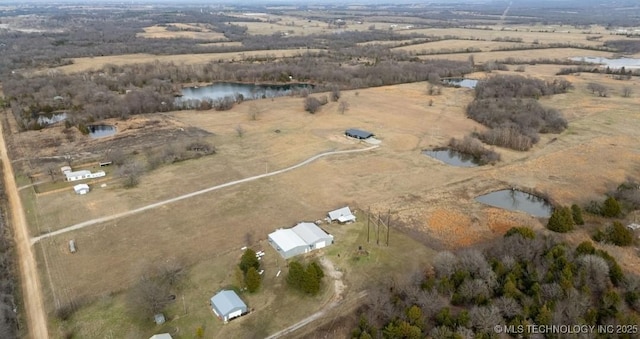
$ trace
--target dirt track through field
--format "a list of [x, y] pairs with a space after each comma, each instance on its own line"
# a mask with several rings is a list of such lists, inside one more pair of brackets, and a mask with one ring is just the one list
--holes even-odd
[[331, 151], [319, 154], [297, 164], [286, 168], [271, 172], [238, 180], [233, 181], [214, 186], [166, 200], [158, 202], [145, 206], [125, 212], [110, 215], [93, 219], [35, 237], [31, 238], [31, 244], [34, 244], [43, 239], [55, 236], [105, 222], [132, 215], [141, 212], [160, 207], [172, 203], [223, 188], [280, 174], [293, 170], [306, 165], [320, 158], [331, 155], [344, 154], [369, 151], [379, 147], [379, 145], [375, 145], [367, 148], [361, 149], [338, 151]]
[[28, 227], [18, 192], [14, 174], [8, 155], [4, 137], [2, 124], [0, 122], [0, 159], [3, 165], [4, 181], [6, 194], [9, 202], [11, 219], [18, 256], [19, 266], [21, 274], [21, 284], [28, 330], [31, 338], [38, 339], [47, 339], [49, 337], [42, 293], [40, 286], [35, 257], [29, 239]]

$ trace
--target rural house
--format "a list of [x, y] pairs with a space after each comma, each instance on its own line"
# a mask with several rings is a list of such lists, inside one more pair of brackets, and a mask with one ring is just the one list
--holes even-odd
[[362, 130], [356, 129], [348, 129], [344, 132], [346, 136], [358, 139], [367, 139], [374, 136], [374, 134], [370, 132]]
[[288, 229], [280, 229], [268, 235], [268, 240], [272, 247], [274, 247], [283, 258], [288, 259], [294, 256], [310, 252], [310, 251], [322, 248], [332, 244], [334, 240], [333, 236], [327, 233], [316, 225], [312, 223], [302, 222], [292, 228]]
[[100, 171], [93, 173], [91, 171], [87, 170], [72, 171], [69, 166], [65, 166], [60, 169], [66, 177], [66, 181], [76, 181], [80, 180], [94, 178], [103, 177], [107, 174], [103, 171]]
[[222, 290], [211, 298], [210, 302], [213, 312], [226, 323], [232, 319], [247, 313], [248, 309], [246, 305], [234, 291], [230, 290]]
[[90, 190], [89, 186], [86, 184], [78, 184], [73, 187], [76, 194], [82, 195], [87, 194]]
[[353, 214], [348, 206], [345, 207], [332, 211], [328, 212], [328, 216], [330, 221], [332, 222], [337, 221], [341, 223], [355, 222], [357, 217]]

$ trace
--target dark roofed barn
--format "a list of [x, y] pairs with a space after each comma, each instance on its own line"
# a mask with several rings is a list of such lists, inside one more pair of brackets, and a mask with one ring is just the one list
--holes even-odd
[[356, 129], [349, 129], [345, 131], [345, 135], [349, 137], [360, 139], [366, 139], [374, 136], [374, 134], [370, 132], [362, 130]]

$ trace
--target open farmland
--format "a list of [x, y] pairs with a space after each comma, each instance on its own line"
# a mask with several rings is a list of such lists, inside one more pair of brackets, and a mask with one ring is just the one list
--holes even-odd
[[[140, 22], [135, 37], [150, 44], [139, 54], [81, 53], [95, 57], [63, 57], [48, 65], [18, 70], [20, 77], [47, 74], [53, 83], [62, 73], [104, 79], [99, 88], [120, 99], [143, 88], [125, 75], [133, 69], [101, 71], [104, 67], [146, 63], [192, 65], [216, 63], [238, 67], [218, 81], [274, 82], [301, 81], [323, 89], [340, 88], [340, 100], [327, 102], [315, 114], [305, 113], [304, 94], [250, 101], [236, 99], [228, 110], [206, 109], [174, 111], [163, 108], [148, 114], [126, 112], [110, 106], [104, 111], [95, 110], [82, 122], [114, 125], [119, 131], [113, 136], [95, 140], [81, 133], [79, 120], [25, 131], [7, 103], [4, 129], [38, 265], [52, 337], [146, 337], [160, 330], [173, 333], [174, 338], [190, 338], [201, 327], [207, 337], [265, 337], [319, 312], [328, 312], [316, 322], [324, 325], [355, 309], [371, 284], [384, 283], [427, 267], [435, 252], [470, 247], [499, 237], [512, 227], [525, 225], [543, 233], [546, 220], [483, 205], [473, 200], [476, 196], [505, 188], [522, 189], [547, 197], [555, 206], [597, 200], [640, 169], [640, 89], [640, 77], [617, 81], [612, 75], [585, 72], [559, 76], [555, 73], [569, 65], [546, 63], [575, 57], [617, 57], [621, 54], [603, 50], [605, 40], [625, 40], [632, 46], [638, 38], [618, 35], [604, 26], [540, 25], [506, 25], [504, 20], [488, 28], [486, 19], [466, 19], [464, 27], [424, 28], [439, 20], [395, 15], [357, 16], [323, 10], [272, 13], [219, 13], [215, 27], [193, 21], [201, 12], [174, 23]], [[498, 164], [469, 168], [452, 167], [420, 153], [424, 150], [446, 146], [451, 138], [460, 138], [487, 129], [464, 114], [475, 96], [472, 89], [438, 87], [439, 94], [428, 94], [432, 84], [419, 82], [387, 86], [375, 82], [324, 80], [320, 71], [298, 78], [287, 58], [306, 55], [301, 69], [317, 69], [329, 73], [383, 65], [398, 66], [434, 59], [465, 61], [465, 78], [478, 79], [505, 74], [552, 80], [566, 79], [576, 86], [567, 93], [539, 98], [541, 105], [559, 110], [570, 124], [561, 134], [544, 134], [531, 150], [524, 152], [488, 146], [501, 154]], [[324, 225], [336, 238], [336, 244], [316, 254], [336, 265], [335, 277], [326, 277], [321, 294], [310, 299], [290, 292], [284, 280], [285, 264], [264, 239], [271, 231], [303, 221], [321, 220], [329, 210], [346, 205], [358, 210], [359, 221], [351, 226]], [[209, 297], [220, 288], [238, 285], [234, 273], [242, 246], [266, 251], [264, 285], [258, 293], [242, 296], [256, 312], [224, 326], [207, 307]], [[168, 322], [162, 326], [129, 318], [128, 298], [141, 277], [176, 262], [185, 270], [176, 301], [167, 308]], [[96, 160], [105, 158], [115, 149], [143, 168], [139, 184], [126, 188], [121, 164], [107, 168], [107, 177], [90, 182], [91, 193], [78, 196], [58, 171], [68, 155], [75, 169], [100, 170]], [[365, 210], [383, 216], [390, 211], [392, 245], [388, 248], [365, 242]], [[194, 142], [213, 146], [214, 152], [150, 165], [153, 154], [188, 149]], [[160, 77], [139, 82], [169, 89], [168, 103], [182, 86], [206, 84], [186, 75], [181, 81]], [[610, 248], [624, 270], [640, 273], [640, 263], [634, 248]], [[348, 127], [372, 131], [381, 142], [379, 148], [344, 136]], [[73, 102], [73, 119], [87, 113], [71, 94], [58, 99], [53, 86], [41, 96], [55, 104], [57, 100]], [[295, 166], [317, 155], [342, 151], [358, 152], [327, 155], [288, 171], [249, 181], [239, 181]], [[265, 44], [258, 50], [193, 54], [188, 44], [206, 51], [250, 49], [257, 41]], [[589, 230], [579, 228], [566, 239], [573, 245], [590, 238]], [[592, 84], [606, 85], [608, 96], [593, 95]], [[311, 325], [289, 335], [304, 338], [314, 332]], [[374, 71], [366, 79], [397, 79]], [[86, 94], [87, 100], [102, 100], [98, 90]], [[507, 61], [506, 67], [489, 69], [482, 66]], [[76, 242], [78, 253], [69, 254], [69, 240]], [[312, 97], [320, 98], [333, 93], [311, 93]], [[223, 25], [238, 26], [222, 34]], [[152, 95], [137, 100], [154, 100]], [[443, 72], [436, 78], [452, 76]]]
[[[420, 149], [445, 145], [450, 137], [459, 137], [483, 127], [464, 117], [464, 107], [472, 98], [472, 91], [464, 89], [444, 89], [443, 95], [430, 97], [425, 94], [426, 84], [419, 83], [345, 92], [342, 99], [350, 102], [351, 108], [343, 115], [338, 113], [335, 102], [313, 115], [302, 112], [300, 98], [280, 98], [259, 101], [264, 110], [256, 121], [248, 120], [249, 102], [226, 112], [176, 112], [169, 115], [177, 126], [194, 126], [215, 134], [211, 138], [218, 147], [218, 154], [165, 167], [145, 175], [137, 188], [125, 190], [116, 186], [97, 189], [83, 199], [72, 197], [70, 191], [37, 196], [39, 230], [56, 229], [79, 221], [78, 214], [88, 219], [128, 210], [163, 199], [235, 179], [252, 176], [295, 164], [313, 155], [327, 151], [363, 147], [341, 135], [345, 128], [358, 127], [374, 131], [383, 142], [380, 148], [364, 153], [326, 157], [299, 169], [276, 176], [208, 193], [155, 209], [43, 240], [37, 244], [42, 259], [47, 258], [48, 268], [42, 267], [43, 281], [50, 281], [52, 304], [70, 302], [77, 298], [92, 298], [119, 290], [137, 280], [141, 266], [169, 255], [179, 257], [187, 264], [196, 264], [206, 257], [212, 260], [243, 245], [246, 233], [260, 240], [275, 228], [293, 224], [297, 221], [321, 218], [326, 211], [344, 203], [383, 212], [390, 208], [397, 219], [397, 226], [437, 248], [450, 248], [492, 238], [512, 226], [524, 224], [540, 227], [538, 220], [523, 214], [507, 212], [487, 207], [473, 201], [474, 196], [504, 187], [522, 187], [546, 193], [556, 202], [584, 201], [597, 197], [640, 165], [639, 147], [635, 141], [639, 132], [633, 127], [640, 117], [634, 109], [638, 103], [638, 98], [596, 98], [586, 90], [586, 83], [595, 80], [607, 83], [618, 90], [623, 85], [598, 74], [569, 78], [577, 86], [573, 92], [545, 99], [544, 103], [561, 109], [570, 121], [570, 128], [550, 144], [551, 136], [545, 136], [533, 150], [525, 153], [501, 150], [504, 160], [497, 165], [472, 169], [450, 167], [420, 154]], [[74, 213], [60, 212], [60, 202], [69, 199], [75, 202]], [[68, 239], [76, 239], [80, 250], [70, 258], [66, 248]], [[240, 123], [247, 131], [239, 138], [234, 129]], [[106, 278], [98, 280], [89, 278], [99, 274]], [[403, 101], [401, 110], [393, 103]], [[431, 97], [434, 101], [432, 107], [426, 104]], [[58, 133], [54, 128], [44, 133]], [[576, 108], [575, 101], [584, 103]]]

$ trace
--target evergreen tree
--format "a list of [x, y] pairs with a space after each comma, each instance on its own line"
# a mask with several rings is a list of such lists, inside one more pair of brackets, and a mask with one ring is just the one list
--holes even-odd
[[574, 221], [576, 225], [584, 225], [584, 220], [582, 214], [582, 210], [577, 204], [573, 204], [571, 207], [572, 214], [573, 220]]
[[564, 233], [572, 230], [574, 225], [574, 221], [572, 215], [571, 209], [565, 206], [559, 207], [554, 210], [547, 224], [547, 228], [555, 232]]
[[621, 215], [622, 211], [621, 212], [621, 207], [619, 203], [614, 197], [610, 196], [604, 202], [602, 208], [602, 215], [606, 217], [617, 217]]
[[304, 278], [305, 272], [304, 268], [301, 263], [297, 261], [293, 261], [289, 263], [289, 270], [287, 278], [287, 283], [291, 286], [297, 289], [302, 289]]
[[633, 235], [632, 231], [627, 228], [617, 221], [616, 220], [609, 229], [607, 233], [608, 241], [618, 246], [630, 246], [633, 242]]
[[536, 235], [534, 231], [531, 229], [527, 227], [514, 227], [510, 229], [505, 233], [504, 237], [508, 237], [516, 234], [520, 234], [523, 238], [530, 239], [535, 239]]
[[247, 272], [246, 277], [246, 282], [247, 290], [251, 293], [252, 293], [256, 292], [259, 288], [261, 284], [261, 277], [255, 267], [250, 267]]
[[257, 271], [260, 267], [260, 262], [256, 256], [256, 252], [251, 249], [246, 249], [241, 258], [239, 266], [243, 273], [246, 275], [250, 267], [254, 267]]

